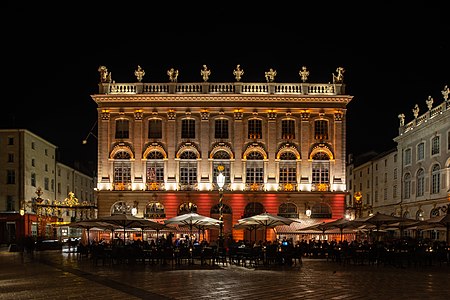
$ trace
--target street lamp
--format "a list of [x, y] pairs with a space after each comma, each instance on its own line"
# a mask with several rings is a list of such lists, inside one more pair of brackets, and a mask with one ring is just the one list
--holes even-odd
[[217, 179], [217, 183], [219, 188], [219, 219], [221, 222], [219, 225], [219, 248], [221, 248], [223, 240], [223, 187], [225, 183], [225, 177], [222, 172], [225, 170], [224, 166], [220, 165], [216, 168], [219, 172], [216, 179]]

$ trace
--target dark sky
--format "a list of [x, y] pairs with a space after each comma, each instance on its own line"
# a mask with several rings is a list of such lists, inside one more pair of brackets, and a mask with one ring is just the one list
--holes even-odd
[[98, 91], [98, 67], [105, 64], [116, 82], [135, 82], [134, 71], [139, 64], [145, 71], [144, 82], [168, 82], [166, 72], [171, 66], [180, 71], [179, 82], [201, 82], [200, 69], [205, 63], [212, 72], [209, 82], [234, 82], [232, 71], [238, 63], [245, 70], [243, 82], [265, 82], [264, 72], [271, 68], [277, 70], [276, 82], [300, 82], [298, 71], [304, 65], [310, 70], [309, 83], [332, 82], [332, 75], [339, 65], [345, 68], [344, 80], [347, 94], [355, 96], [347, 107], [347, 152], [356, 155], [373, 150], [380, 152], [388, 150], [395, 146], [393, 139], [398, 132], [398, 113], [405, 113], [407, 123], [413, 119], [412, 108], [417, 103], [423, 113], [426, 109], [425, 101], [430, 94], [437, 105], [443, 102], [441, 91], [445, 85], [450, 85], [450, 14], [441, 3], [421, 2], [396, 7], [383, 1], [367, 1], [362, 5], [345, 6], [324, 1], [315, 7], [306, 7], [300, 2], [294, 7], [292, 1], [287, 4], [280, 3], [244, 9], [225, 2], [210, 11], [203, 6], [201, 10], [173, 5], [166, 7], [142, 7], [129, 2], [124, 6], [105, 4], [105, 8], [86, 6], [47, 7], [42, 4], [8, 4], [3, 39], [3, 72], [7, 79], [3, 88], [3, 101], [6, 105], [0, 124], [1, 128], [26, 128], [59, 147], [60, 159], [70, 165], [74, 161], [96, 161], [96, 140], [90, 137], [88, 145], [82, 145], [82, 141], [89, 132], [97, 117], [96, 105], [90, 96]]

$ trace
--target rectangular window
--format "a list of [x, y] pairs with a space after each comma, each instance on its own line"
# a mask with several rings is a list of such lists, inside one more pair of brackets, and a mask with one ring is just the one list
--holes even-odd
[[8, 153], [8, 161], [9, 163], [13, 163], [14, 161], [14, 153]]
[[181, 134], [181, 138], [186, 139], [195, 139], [195, 120], [193, 119], [183, 119], [182, 122]]
[[147, 161], [147, 172], [146, 170], [147, 178], [147, 183], [163, 183], [164, 181], [164, 162], [156, 161], [158, 162], [152, 161]]
[[313, 162], [312, 167], [312, 183], [314, 184], [325, 183], [329, 183], [329, 171], [330, 165], [329, 167], [329, 162]]
[[383, 195], [384, 193], [383, 198], [385, 200], [387, 200], [388, 190], [387, 188], [384, 188]]
[[114, 183], [131, 183], [131, 164], [128, 162], [114, 162]]
[[35, 149], [35, 144], [33, 141], [31, 144], [31, 149], [35, 150], [33, 149]]
[[262, 121], [258, 119], [250, 119], [248, 122], [248, 139], [261, 139], [262, 137]]
[[290, 140], [295, 139], [295, 121], [293, 120], [282, 120], [282, 139], [285, 139]]
[[316, 120], [314, 123], [314, 135], [316, 140], [327, 140], [328, 138], [328, 121], [324, 120]]
[[393, 198], [397, 198], [397, 185], [394, 185], [393, 188]]
[[14, 137], [8, 137], [8, 145], [14, 145]]
[[264, 168], [263, 161], [247, 161], [246, 174], [246, 183], [249, 184], [255, 183], [260, 184], [264, 183]]
[[6, 211], [13, 211], [17, 210], [15, 208], [15, 204], [14, 197], [11, 195], [7, 195]]
[[424, 144], [423, 142], [419, 144], [418, 143], [417, 150], [417, 160], [419, 161], [424, 159]]
[[61, 194], [61, 183], [58, 182], [57, 186], [57, 190], [58, 194]]
[[410, 165], [411, 163], [411, 149], [406, 149], [404, 152], [404, 165]]
[[45, 190], [49, 190], [49, 178], [45, 177], [44, 180], [44, 188]]
[[197, 162], [180, 162], [180, 184], [187, 185], [192, 185], [197, 183]]
[[7, 184], [15, 184], [15, 170], [7, 170]]
[[374, 202], [378, 202], [378, 192], [379, 191], [375, 190], [374, 195]]
[[394, 168], [393, 173], [393, 179], [396, 180], [397, 178], [397, 168]]
[[118, 139], [125, 139], [129, 138], [129, 121], [125, 119], [119, 119], [117, 120], [116, 121], [116, 125], [115, 138]]
[[228, 139], [229, 135], [228, 134], [228, 120], [224, 119], [218, 119], [216, 120], [215, 121], [215, 138], [218, 139]]
[[32, 167], [35, 167], [35, 160], [36, 159], [32, 158], [31, 163]]
[[440, 142], [439, 136], [437, 136], [432, 139], [432, 144], [431, 155], [434, 155], [439, 154]]
[[31, 173], [31, 186], [36, 187], [36, 175], [35, 173]]
[[294, 162], [295, 163], [280, 162], [279, 173], [279, 183], [287, 183], [296, 184], [297, 182], [296, 163]]
[[151, 139], [161, 139], [162, 137], [162, 121], [158, 119], [150, 119], [149, 121], [148, 138]]

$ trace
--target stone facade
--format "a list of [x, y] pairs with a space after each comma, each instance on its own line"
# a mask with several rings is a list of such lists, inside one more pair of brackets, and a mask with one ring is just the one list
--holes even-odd
[[[232, 226], [240, 218], [249, 214], [265, 211], [295, 218], [305, 218], [306, 207], [312, 208], [314, 218], [338, 218], [343, 215], [345, 194], [346, 118], [346, 106], [353, 97], [345, 94], [345, 85], [339, 81], [333, 84], [289, 83], [276, 83], [268, 79], [268, 83], [244, 83], [239, 81], [228, 83], [211, 83], [206, 80], [200, 83], [182, 83], [172, 80], [167, 83], [144, 83], [139, 80], [135, 83], [117, 83], [108, 77], [107, 69], [103, 67], [98, 93], [91, 96], [98, 106], [98, 199], [99, 217], [122, 211], [156, 219], [170, 218], [183, 212], [184, 207], [193, 207], [199, 213], [213, 217], [217, 216], [218, 188], [215, 179], [218, 165], [225, 165], [226, 182], [224, 188], [224, 229], [227, 234], [232, 233]], [[155, 203], [160, 209], [154, 212]], [[233, 231], [234, 238], [240, 233]]]

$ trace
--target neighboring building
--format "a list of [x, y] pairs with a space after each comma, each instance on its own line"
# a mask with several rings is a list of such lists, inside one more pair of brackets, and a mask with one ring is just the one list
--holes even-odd
[[427, 111], [420, 116], [418, 104], [413, 110], [413, 120], [405, 124], [405, 114], [398, 115], [400, 120], [399, 135], [393, 139], [397, 144], [397, 148], [382, 154], [363, 159], [363, 163], [350, 160], [347, 169], [347, 185], [349, 189], [349, 198], [347, 204], [350, 212], [357, 210], [355, 203], [355, 194], [362, 193], [362, 215], [364, 216], [372, 212], [380, 212], [420, 220], [426, 219], [446, 213], [450, 199], [450, 102], [448, 98], [448, 90], [446, 86], [442, 92], [444, 97], [443, 101], [434, 107], [431, 95], [426, 101]]
[[[70, 222], [72, 220], [92, 212], [87, 213], [80, 204], [84, 201], [95, 207], [93, 178], [56, 161], [57, 146], [54, 145], [25, 129], [0, 129], [0, 184], [0, 244], [4, 243], [9, 244], [24, 236], [54, 236], [55, 229], [52, 225]], [[74, 203], [73, 209], [63, 207], [70, 197], [69, 192], [74, 192], [71, 202], [76, 196], [80, 197], [80, 201]], [[42, 200], [41, 205], [35, 205]]]
[[[135, 72], [136, 83], [115, 83], [105, 66], [99, 68], [100, 74], [99, 93], [91, 96], [98, 106], [98, 216], [134, 212], [139, 216], [161, 221], [189, 211], [195, 211], [203, 215], [219, 218], [219, 193], [216, 179], [219, 165], [224, 166], [225, 183], [223, 205], [224, 234], [237, 240], [245, 238], [243, 230], [234, 230], [233, 225], [241, 218], [265, 212], [302, 220], [313, 219], [319, 222], [342, 217], [345, 209], [346, 107], [353, 97], [345, 94], [342, 68], [337, 68], [338, 76], [333, 75], [333, 83], [307, 83], [308, 71], [303, 67], [298, 83], [275, 83], [276, 71], [271, 69], [265, 73], [267, 83], [248, 83], [240, 81], [243, 71], [238, 66], [234, 71], [236, 82], [210, 83], [207, 78], [211, 71], [204, 65], [201, 71], [203, 83], [179, 83], [174, 69], [168, 71], [169, 83], [143, 83], [144, 70], [139, 67]], [[212, 229], [210, 239], [216, 239], [219, 234]]]

